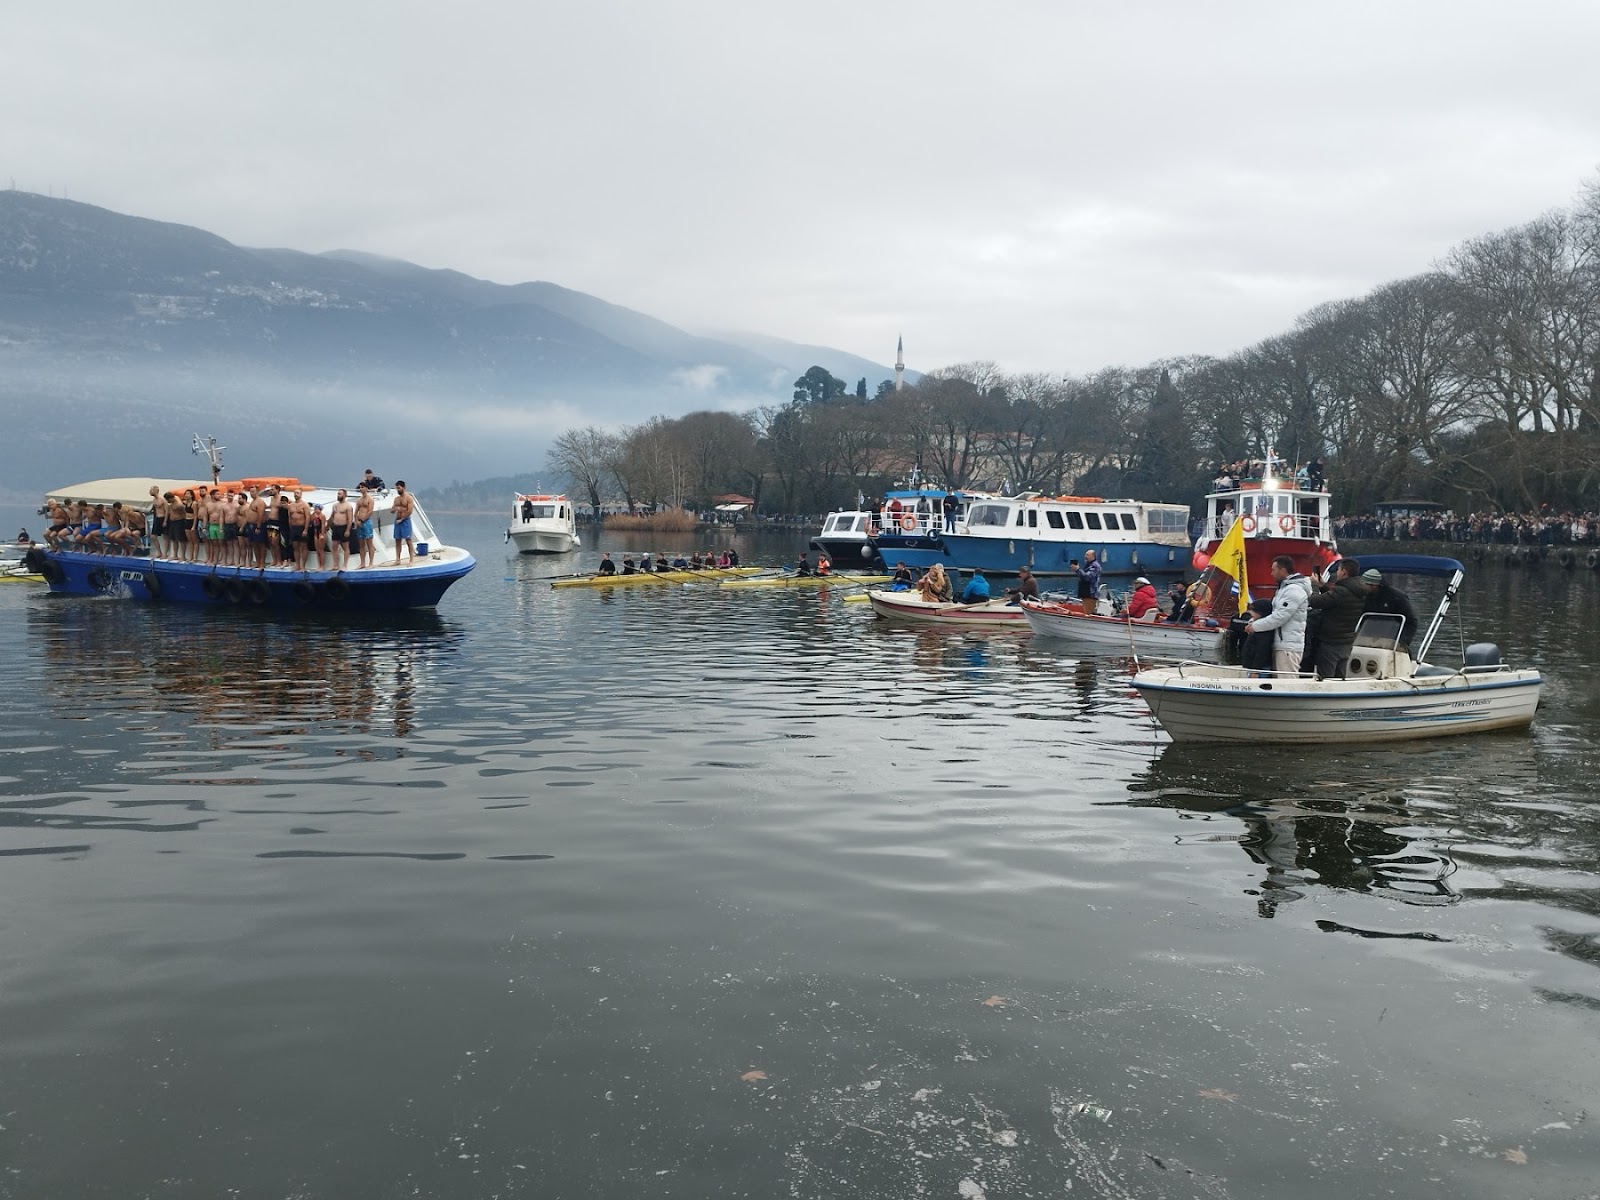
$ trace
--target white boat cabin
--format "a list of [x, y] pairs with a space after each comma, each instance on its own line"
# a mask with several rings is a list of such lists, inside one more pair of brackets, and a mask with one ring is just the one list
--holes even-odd
[[1334, 542], [1329, 492], [1303, 489], [1291, 478], [1269, 477], [1256, 480], [1241, 480], [1237, 486], [1208, 494], [1205, 526], [1199, 539], [1201, 544], [1218, 540], [1227, 534], [1236, 517], [1242, 517], [1245, 536], [1291, 538], [1330, 543]]
[[957, 522], [956, 533], [973, 537], [1022, 538], [1032, 541], [1089, 542], [1097, 544], [1132, 543], [1154, 543], [1172, 546], [1188, 546], [1189, 508], [1183, 505], [1147, 503], [1130, 499], [1104, 499], [1089, 497], [1047, 497], [1029, 493], [1015, 497], [986, 497], [973, 500]]

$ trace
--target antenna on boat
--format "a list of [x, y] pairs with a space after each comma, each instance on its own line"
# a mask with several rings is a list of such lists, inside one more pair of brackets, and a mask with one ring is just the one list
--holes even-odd
[[218, 483], [223, 465], [221, 458], [221, 453], [225, 448], [217, 444], [215, 435], [207, 435], [203, 441], [199, 433], [194, 433], [192, 441], [192, 452], [196, 455], [205, 454], [209, 462], [212, 477], [213, 487]]

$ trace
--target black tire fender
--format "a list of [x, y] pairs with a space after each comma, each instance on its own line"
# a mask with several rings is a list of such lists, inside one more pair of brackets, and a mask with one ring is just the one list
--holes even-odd
[[316, 597], [317, 591], [314, 585], [306, 580], [299, 580], [293, 584], [292, 591], [295, 598], [303, 604], [310, 604]]
[[156, 573], [152, 570], [147, 568], [143, 574], [143, 583], [149, 597], [153, 600], [159, 600], [162, 595], [162, 585]]
[[209, 599], [214, 600], [222, 599], [224, 592], [224, 583], [214, 574], [210, 574], [203, 577], [200, 585], [202, 593]]
[[95, 568], [88, 572], [86, 579], [88, 586], [97, 592], [107, 592], [112, 585], [113, 580], [110, 572], [102, 568]]
[[232, 580], [225, 583], [223, 587], [223, 593], [229, 603], [238, 604], [244, 599], [245, 592], [244, 585], [237, 580]]
[[44, 551], [36, 547], [30, 549], [24, 557], [24, 562], [33, 572], [39, 574], [49, 585], [59, 585], [64, 579], [64, 573], [59, 564]]
[[251, 581], [245, 585], [245, 597], [252, 605], [263, 605], [268, 601], [270, 594], [268, 587], [261, 579]]
[[335, 576], [327, 581], [323, 588], [323, 592], [330, 601], [342, 601], [349, 597], [350, 591], [350, 585], [342, 578]]

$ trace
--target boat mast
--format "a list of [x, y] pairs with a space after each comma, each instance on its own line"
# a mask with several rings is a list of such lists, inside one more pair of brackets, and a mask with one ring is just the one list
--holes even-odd
[[200, 434], [194, 433], [192, 441], [192, 454], [206, 454], [210, 466], [213, 487], [217, 486], [223, 466], [220, 453], [226, 448], [219, 446], [214, 435], [207, 435], [203, 441]]

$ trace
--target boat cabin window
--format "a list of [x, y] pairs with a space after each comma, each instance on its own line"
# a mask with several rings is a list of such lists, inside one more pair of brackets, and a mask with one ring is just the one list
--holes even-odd
[[1029, 509], [1027, 516], [1027, 524], [1029, 528], [1038, 528], [1038, 513], [1037, 509]]
[[1008, 506], [995, 504], [975, 504], [968, 513], [968, 526], [1006, 526], [1009, 513]]
[[1133, 514], [1125, 512], [1120, 514], [1121, 527], [1126, 530], [1137, 530], [1137, 523]]
[[549, 504], [534, 504], [525, 501], [521, 507], [522, 518], [526, 520], [551, 518], [557, 515], [556, 506]]
[[1068, 525], [1071, 529], [1078, 530], [1083, 529], [1084, 525], [1082, 514], [1076, 511], [1069, 511], [1065, 514]]
[[1174, 533], [1187, 536], [1189, 515], [1187, 509], [1179, 506], [1166, 506], [1157, 508], [1153, 507], [1145, 510], [1147, 529], [1152, 534]]
[[1084, 515], [1089, 529], [1100, 530], [1103, 528], [1099, 512], [1086, 512]]
[[1047, 525], [1053, 529], [1063, 529], [1065, 526], [1062, 513], [1056, 509], [1046, 510]]

